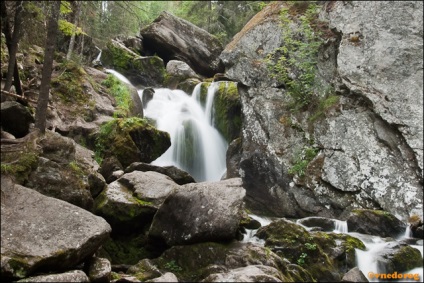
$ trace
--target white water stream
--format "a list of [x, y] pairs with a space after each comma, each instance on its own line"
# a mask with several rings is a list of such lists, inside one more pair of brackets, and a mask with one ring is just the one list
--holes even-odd
[[207, 100], [205, 108], [201, 107], [199, 99], [200, 93], [200, 83], [194, 90], [192, 95], [190, 96], [181, 90], [172, 90], [164, 88], [155, 89], [155, 93], [151, 101], [149, 101], [144, 111], [145, 116], [155, 120], [158, 129], [169, 133], [171, 138], [171, 147], [160, 157], [151, 163], [160, 166], [173, 165], [186, 171], [192, 175], [197, 182], [206, 181], [217, 181], [221, 179], [226, 169], [226, 152], [228, 144], [218, 131], [213, 127], [212, 114], [214, 96], [217, 90], [217, 83], [212, 83], [208, 90]]

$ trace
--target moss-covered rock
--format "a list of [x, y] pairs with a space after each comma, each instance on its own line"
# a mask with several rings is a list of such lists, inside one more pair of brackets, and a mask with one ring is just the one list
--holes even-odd
[[190, 245], [178, 246], [174, 246], [167, 250], [158, 258], [151, 260], [162, 272], [172, 272], [176, 274], [180, 281], [185, 281], [198, 282], [211, 274], [223, 272], [251, 265], [262, 265], [275, 268], [281, 272], [285, 282], [297, 282], [302, 281], [310, 283], [313, 279], [309, 273], [301, 267], [295, 268], [291, 267], [282, 259], [269, 249], [249, 243], [242, 243], [235, 241], [228, 243], [222, 243], [208, 242]]
[[416, 267], [423, 267], [423, 259], [421, 254], [419, 250], [410, 246], [406, 244], [401, 244], [394, 242], [390, 242], [377, 256], [377, 260], [378, 266], [381, 272], [388, 273], [399, 272], [399, 273], [407, 271], [412, 269]]
[[158, 130], [143, 119], [135, 117], [130, 118], [120, 118], [114, 119], [102, 125], [97, 136], [97, 149], [102, 157], [115, 155], [124, 168], [134, 162], [144, 162], [149, 163], [157, 158], [165, 152], [171, 145], [169, 133]]
[[228, 81], [222, 81], [218, 82], [219, 86], [214, 102], [214, 119], [216, 127], [229, 143], [240, 136], [242, 119], [241, 116], [241, 106], [240, 97], [237, 88], [237, 83]]
[[266, 226], [259, 229], [256, 235], [258, 237], [265, 240], [265, 247], [268, 247], [281, 257], [287, 259], [292, 263], [297, 264], [308, 270], [313, 277], [319, 281], [336, 281], [341, 279], [341, 275], [339, 274], [330, 257], [326, 254], [322, 248], [312, 235], [302, 227], [292, 222], [285, 219], [279, 219]]
[[340, 274], [344, 274], [345, 273], [356, 266], [356, 260], [355, 249], [365, 250], [365, 246], [363, 242], [356, 238], [346, 234], [332, 233], [318, 232], [314, 232], [310, 234], [313, 236], [314, 240], [329, 257], [334, 265], [337, 269]]
[[161, 86], [164, 81], [166, 72], [163, 60], [157, 56], [151, 56], [143, 57], [127, 48], [123, 43], [117, 40], [112, 40], [107, 44], [107, 48], [103, 50], [101, 58], [103, 65], [112, 68], [126, 76], [131, 83], [137, 86]]

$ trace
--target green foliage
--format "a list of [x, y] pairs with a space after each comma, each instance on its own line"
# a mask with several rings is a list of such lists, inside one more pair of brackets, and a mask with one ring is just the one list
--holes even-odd
[[299, 257], [297, 261], [297, 264], [300, 265], [304, 265], [307, 257], [307, 254], [306, 253], [302, 253]]
[[317, 245], [314, 243], [312, 243], [312, 244], [308, 242], [304, 244], [306, 248], [306, 249], [311, 250], [315, 250], [317, 249]]
[[72, 12], [71, 5], [69, 1], [61, 1], [60, 9], [60, 13], [64, 15], [67, 14], [71, 13]]
[[312, 24], [318, 16], [318, 5], [312, 1], [300, 1], [303, 3], [288, 3], [288, 7], [282, 8], [280, 17], [282, 29], [282, 41], [285, 43], [267, 56], [266, 61], [273, 76], [286, 85], [287, 93], [293, 98], [294, 102], [291, 108], [294, 111], [301, 110], [310, 103], [313, 96], [318, 87], [315, 77], [318, 50], [323, 41], [320, 32], [313, 28]]
[[132, 100], [129, 88], [112, 74], [109, 74], [106, 80], [104, 80], [101, 84], [107, 88], [112, 96], [115, 97], [117, 104], [117, 110], [114, 114], [114, 117], [127, 117], [132, 104]]
[[177, 273], [182, 271], [182, 268], [179, 266], [178, 265], [175, 261], [176, 260], [172, 260], [168, 262], [164, 265], [165, 268], [174, 273]]
[[80, 176], [84, 176], [84, 172], [80, 165], [79, 165], [77, 161], [71, 161], [68, 165], [70, 168], [75, 174], [75, 175]]
[[37, 166], [38, 162], [38, 155], [35, 153], [30, 151], [28, 152], [20, 152], [18, 156], [5, 156], [7, 155], [2, 156], [1, 169], [1, 174], [9, 174], [15, 176], [17, 181], [21, 184], [27, 179], [30, 172], [34, 170]]
[[295, 174], [299, 176], [299, 177], [303, 177], [305, 175], [306, 169], [309, 163], [315, 158], [318, 153], [319, 150], [315, 148], [310, 147], [306, 147], [297, 154], [296, 155], [294, 159], [294, 163], [293, 165], [288, 171], [289, 174]]
[[58, 22], [59, 26], [59, 30], [65, 35], [67, 36], [71, 36], [73, 34], [77, 35], [84, 34], [85, 34], [80, 27], [75, 26], [75, 25], [65, 20], [60, 19]]

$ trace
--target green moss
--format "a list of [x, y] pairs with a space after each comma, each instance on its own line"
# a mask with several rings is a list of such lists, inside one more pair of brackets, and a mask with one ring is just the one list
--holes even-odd
[[125, 236], [117, 237], [113, 239], [109, 239], [103, 246], [104, 250], [107, 252], [111, 259], [111, 264], [126, 264], [133, 265], [137, 263], [141, 260], [150, 256], [149, 252], [145, 249], [146, 239], [144, 235], [131, 235]]
[[215, 125], [218, 130], [224, 137], [229, 143], [240, 135], [242, 121], [241, 114], [241, 105], [240, 98], [237, 87], [237, 83], [233, 82], [219, 82], [219, 88], [214, 100], [214, 117]]
[[[31, 172], [37, 168], [38, 162], [38, 156], [39, 156], [38, 152], [29, 150], [30, 151], [20, 151], [16, 152], [2, 153], [1, 158], [1, 174], [8, 174], [14, 176], [19, 184], [24, 184], [28, 177]], [[30, 147], [25, 146], [28, 150]]]
[[61, 65], [59, 71], [58, 70], [59, 75], [51, 79], [51, 83], [52, 89], [56, 96], [60, 98], [64, 102], [69, 104], [72, 103], [72, 104], [76, 103], [79, 105], [87, 104], [89, 97], [85, 92], [83, 87], [86, 77], [88, 76], [84, 69], [73, 61], [67, 61]]
[[113, 74], [109, 74], [106, 80], [104, 80], [101, 84], [106, 87], [109, 93], [116, 99], [117, 105], [117, 109], [114, 114], [115, 118], [116, 117], [124, 118], [128, 116], [133, 103], [129, 87], [123, 83], [117, 78]]
[[318, 153], [319, 150], [315, 148], [309, 147], [303, 148], [300, 152], [296, 153], [293, 159], [293, 165], [288, 171], [289, 174], [297, 175], [300, 177], [304, 177], [305, 175], [306, 170], [310, 162], [315, 158]]
[[402, 246], [394, 255], [393, 259], [393, 263], [395, 271], [402, 272], [410, 270], [416, 267], [422, 267], [423, 263], [421, 254], [418, 249], [416, 249], [410, 246], [406, 245], [407, 246]]

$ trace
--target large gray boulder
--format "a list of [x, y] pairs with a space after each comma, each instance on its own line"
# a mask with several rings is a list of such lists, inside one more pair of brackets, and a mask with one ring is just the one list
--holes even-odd
[[143, 38], [144, 51], [158, 54], [165, 62], [172, 60], [179, 60], [186, 63], [197, 73], [207, 77], [211, 77], [216, 73], [223, 72], [223, 66], [219, 58], [222, 48], [219, 40], [204, 30], [194, 25], [167, 12], [162, 12], [158, 18], [151, 24], [141, 29], [140, 34]]
[[96, 214], [105, 218], [111, 225], [117, 233], [123, 232], [127, 233], [136, 230], [152, 220], [153, 216], [168, 195], [180, 187], [168, 177], [156, 172], [145, 172], [135, 171], [130, 173], [125, 174], [117, 180], [109, 184], [105, 190], [95, 199], [94, 210]]
[[111, 230], [110, 225], [102, 218], [94, 215], [87, 211], [71, 204], [54, 198], [45, 196], [31, 189], [16, 184], [2, 175], [1, 188], [2, 186], [1, 225], [1, 278], [13, 278], [17, 279], [27, 277], [39, 271], [47, 271], [54, 272], [73, 268], [93, 254], [107, 239]]
[[243, 207], [243, 199], [246, 191], [242, 188], [240, 179], [236, 178], [218, 182], [210, 182], [188, 184], [183, 186], [178, 190], [168, 196], [155, 215], [149, 231], [149, 237], [155, 239], [165, 242], [169, 246], [210, 241], [221, 241], [234, 239], [241, 219], [241, 214]]
[[416, 267], [423, 267], [423, 258], [419, 250], [410, 246], [406, 244], [393, 242], [389, 242], [377, 255], [376, 261], [377, 261], [378, 270], [382, 273], [390, 274], [396, 271], [400, 273], [408, 271]]
[[[239, 82], [238, 89], [241, 98], [243, 123], [239, 171], [246, 189], [248, 207], [257, 212], [297, 218], [315, 215], [326, 217], [346, 217], [350, 211], [356, 207], [385, 210], [405, 220], [412, 214], [422, 215], [422, 132], [422, 80], [417, 79], [422, 77], [422, 22], [423, 4], [416, 2], [397, 2], [394, 7], [385, 2], [369, 3], [355, 1], [350, 4], [339, 2], [322, 4], [320, 19], [329, 23], [328, 34], [318, 53], [317, 79], [332, 89], [332, 103], [324, 99], [325, 93], [318, 93], [314, 103], [322, 105], [328, 103], [325, 110], [317, 110], [313, 103], [296, 113], [289, 109], [294, 101], [279, 82], [269, 74], [263, 59], [278, 47], [284, 46], [278, 21], [279, 10], [284, 3], [273, 3], [255, 16], [223, 51], [221, 58], [226, 67], [226, 77]], [[376, 21], [368, 21], [374, 14], [378, 14]], [[294, 22], [291, 27], [298, 28]], [[403, 32], [406, 28], [412, 32]], [[405, 95], [402, 89], [408, 89]], [[309, 158], [304, 157], [312, 152]]]

